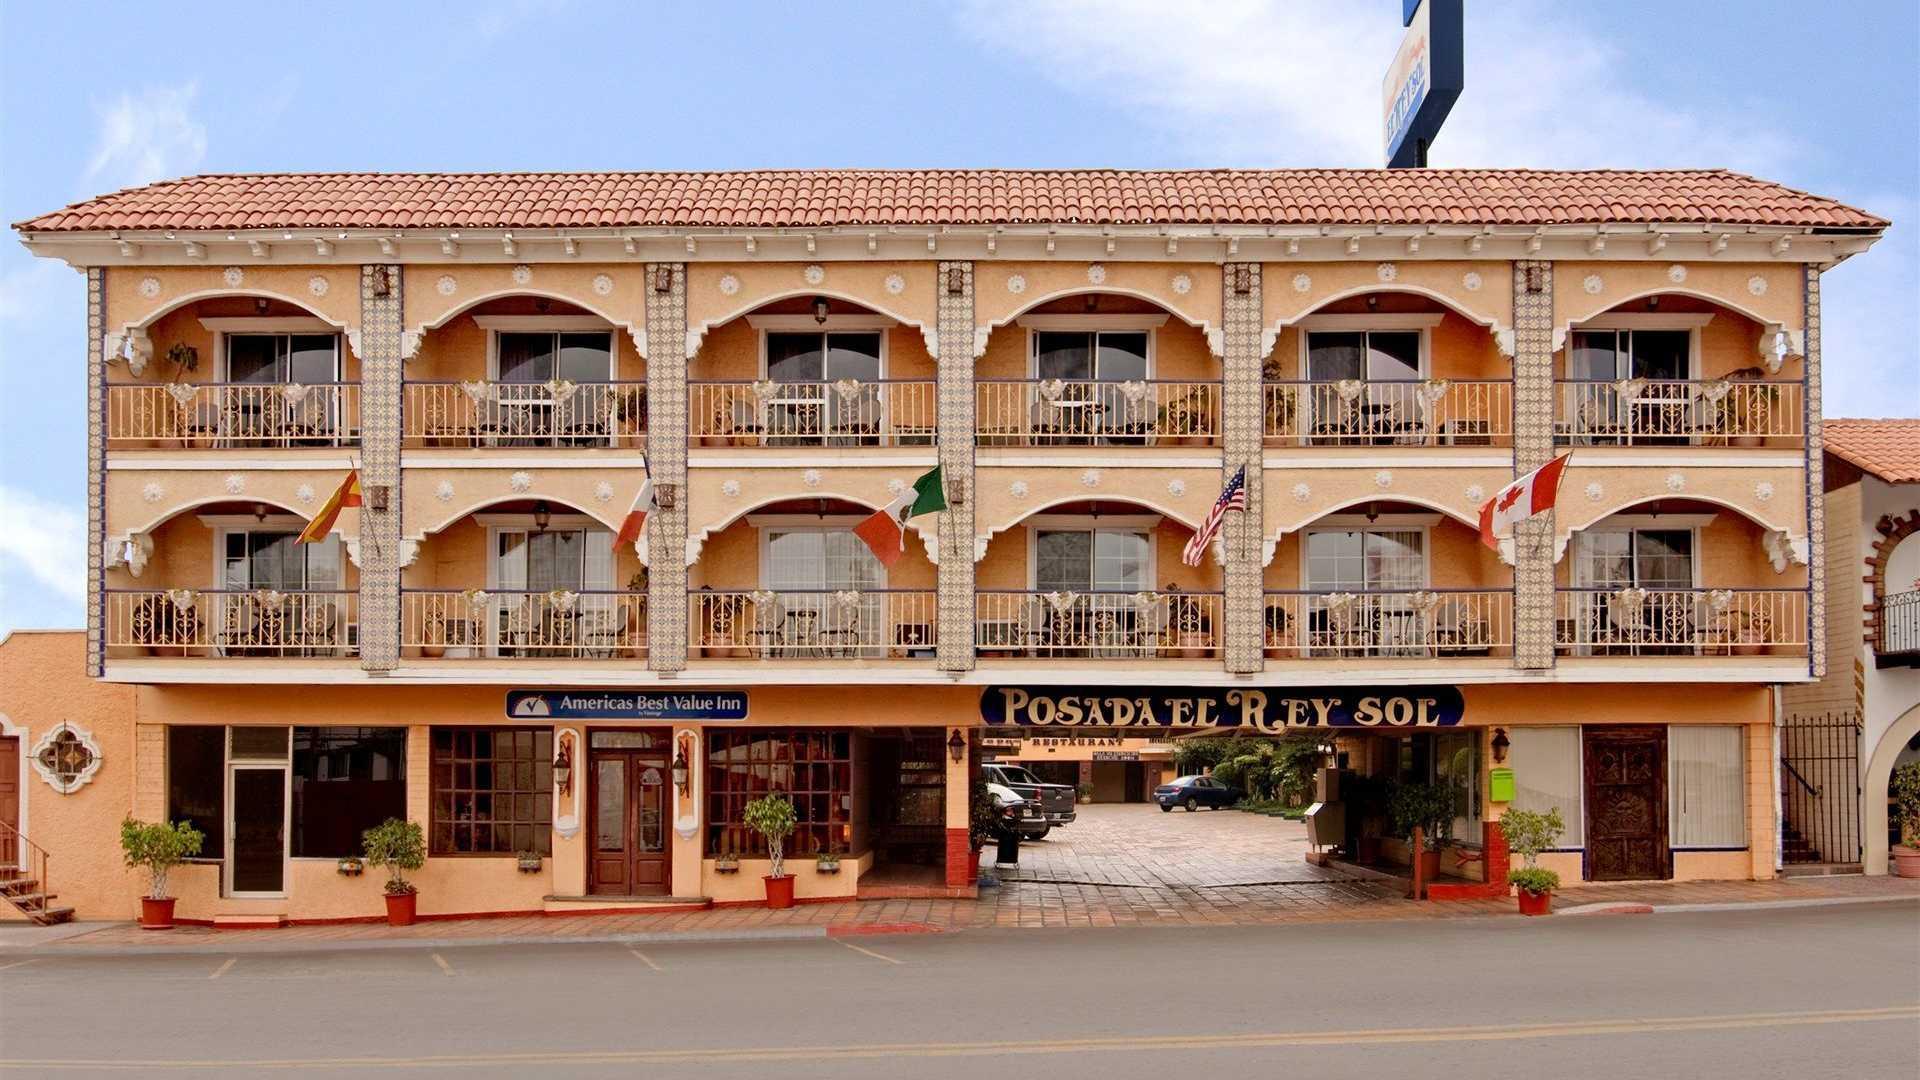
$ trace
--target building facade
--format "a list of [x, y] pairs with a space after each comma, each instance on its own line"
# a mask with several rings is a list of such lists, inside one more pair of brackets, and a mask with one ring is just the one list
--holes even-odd
[[[1887, 223], [1831, 201], [1728, 172], [1354, 171], [980, 172], [195, 177], [105, 196], [15, 226], [28, 248], [86, 272], [91, 561], [84, 674], [128, 693], [124, 713], [11, 716], [30, 841], [53, 852], [109, 843], [120, 814], [195, 820], [218, 849], [178, 875], [182, 918], [268, 921], [367, 916], [378, 891], [336, 868], [366, 824], [403, 813], [428, 830], [423, 915], [753, 901], [764, 869], [739, 809], [769, 789], [796, 800], [802, 898], [850, 897], [883, 886], [968, 891], [968, 779], [984, 737], [1338, 725], [1375, 773], [1458, 786], [1455, 871], [1473, 878], [1500, 861], [1493, 766], [1516, 771], [1515, 805], [1562, 807], [1571, 829], [1556, 864], [1570, 878], [1769, 877], [1776, 867], [1775, 723], [1780, 688], [1821, 676], [1829, 621], [1806, 569], [1822, 557], [1819, 273], [1873, 243]], [[1488, 549], [1476, 535], [1479, 505], [1518, 474], [1571, 451], [1558, 511]], [[87, 796], [29, 775], [48, 738], [125, 789], [87, 828], [41, 829], [40, 802]], [[910, 521], [904, 552], [887, 566], [848, 530], [937, 465], [948, 508]], [[1245, 468], [1248, 497], [1195, 567], [1181, 556], [1228, 477]], [[319, 544], [293, 541], [352, 467], [365, 495]], [[636, 545], [612, 542], [646, 475], [659, 501]], [[89, 911], [131, 911], [134, 890], [75, 897]], [[812, 851], [844, 855], [835, 873], [814, 873]]]

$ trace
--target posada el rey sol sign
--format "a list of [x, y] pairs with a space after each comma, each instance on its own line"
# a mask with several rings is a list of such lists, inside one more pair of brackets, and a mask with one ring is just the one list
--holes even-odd
[[1209, 687], [1107, 686], [989, 686], [981, 699], [982, 718], [989, 727], [1037, 729], [1133, 729], [1143, 731], [1236, 730], [1273, 735], [1292, 728], [1416, 729], [1459, 726], [1464, 716], [1464, 699], [1458, 687], [1437, 685], [1382, 687]]

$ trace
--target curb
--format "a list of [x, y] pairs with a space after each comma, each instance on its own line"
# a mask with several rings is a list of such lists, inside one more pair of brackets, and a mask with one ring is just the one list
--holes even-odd
[[1656, 910], [1653, 905], [1642, 903], [1616, 902], [1612, 903], [1603, 902], [1580, 905], [1554, 911], [1552, 915], [1574, 917], [1598, 915], [1631, 914], [1651, 914]]
[[1626, 901], [1590, 903], [1556, 910], [1551, 914], [1557, 916], [1579, 916], [1625, 914], [1660, 914], [1771, 910], [1868, 904], [1913, 903], [1920, 897], [1887, 896], [1883, 897], [1837, 897], [1703, 903], [1656, 904]]

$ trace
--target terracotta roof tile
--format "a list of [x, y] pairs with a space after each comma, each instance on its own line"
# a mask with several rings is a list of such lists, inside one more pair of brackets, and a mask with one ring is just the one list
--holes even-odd
[[107, 194], [16, 224], [22, 230], [45, 232], [121, 229], [610, 227], [975, 225], [1038, 222], [1069, 224], [1415, 225], [1434, 224], [1545, 225], [1611, 222], [1885, 228], [1886, 220], [1829, 199], [1725, 170], [1625, 171], [1299, 169], [1156, 171], [1078, 170], [775, 170], [713, 173], [243, 174], [193, 176]]
[[1920, 419], [1827, 419], [1823, 426], [1826, 450], [1889, 483], [1920, 483]]

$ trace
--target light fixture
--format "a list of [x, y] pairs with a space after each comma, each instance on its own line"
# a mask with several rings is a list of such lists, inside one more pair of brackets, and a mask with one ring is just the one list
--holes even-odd
[[571, 751], [572, 740], [571, 733], [562, 733], [553, 766], [553, 775], [559, 794], [563, 797], [571, 793], [572, 756]]
[[965, 756], [967, 748], [966, 741], [958, 729], [953, 729], [947, 741], [947, 747], [951, 761], [956, 764], [960, 763]]
[[268, 513], [268, 509], [265, 503], [257, 502], [253, 504], [253, 514], [258, 522], [263, 523]]
[[255, 298], [254, 303], [256, 314], [261, 315], [265, 315], [269, 308], [269, 301], [265, 298]]
[[962, 267], [954, 266], [948, 269], [946, 277], [946, 290], [948, 295], [957, 296], [963, 295], [965, 291], [965, 273]]
[[1369, 311], [1377, 310], [1379, 302], [1378, 295], [1369, 295], [1366, 299], [1366, 305]]
[[1099, 301], [1098, 295], [1089, 293], [1085, 296], [1083, 301], [1085, 310], [1089, 312], [1093, 312], [1097, 309]]
[[551, 301], [547, 298], [541, 297], [536, 299], [535, 304], [536, 310], [543, 314], [549, 312], [551, 308]]
[[1493, 758], [1496, 764], [1505, 763], [1510, 746], [1510, 740], [1504, 728], [1496, 728], [1491, 743]]
[[537, 532], [544, 533], [547, 529], [551, 520], [551, 510], [549, 504], [543, 500], [535, 503], [533, 510], [533, 518], [535, 526]]
[[812, 303], [812, 313], [817, 324], [825, 325], [829, 316], [829, 302], [823, 297], [816, 297]]
[[377, 513], [385, 513], [390, 509], [391, 485], [385, 484], [367, 485], [366, 492], [366, 504], [368, 509]]
[[1647, 298], [1647, 306], [1648, 310], [1657, 310], [1659, 303], [1659, 295], [1654, 295]]
[[392, 289], [387, 268], [383, 266], [374, 266], [370, 275], [370, 286], [373, 297], [387, 297]]
[[671, 510], [675, 508], [677, 497], [677, 485], [671, 484], [657, 484], [654, 491], [655, 503], [659, 510]]
[[1537, 294], [1545, 291], [1544, 268], [1536, 264], [1526, 266], [1525, 275], [1525, 292]]
[[1370, 525], [1377, 522], [1380, 515], [1379, 506], [1377, 502], [1368, 502], [1365, 516]]
[[1233, 288], [1237, 295], [1250, 295], [1252, 285], [1251, 276], [1251, 267], [1245, 264], [1241, 264], [1235, 267]]
[[689, 766], [683, 743], [677, 750], [670, 766], [670, 773], [675, 787], [682, 793], [686, 792], [689, 776]]
[[654, 273], [654, 292], [661, 294], [666, 294], [672, 292], [672, 271], [670, 267], [662, 266], [656, 269]]

